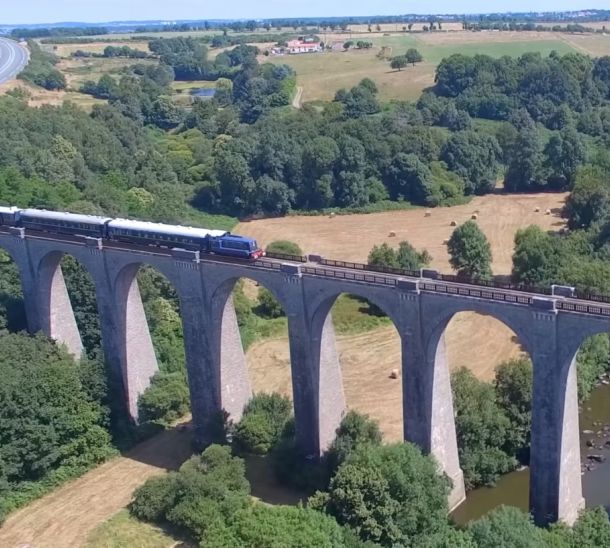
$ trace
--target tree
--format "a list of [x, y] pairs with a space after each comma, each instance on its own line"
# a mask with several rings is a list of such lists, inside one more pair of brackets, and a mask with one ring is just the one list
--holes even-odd
[[336, 432], [336, 436], [325, 456], [328, 465], [329, 477], [333, 476], [337, 469], [349, 456], [355, 449], [364, 444], [370, 444], [377, 445], [381, 444], [382, 436], [378, 423], [367, 416], [352, 410], [348, 412], [342, 420], [340, 425]]
[[350, 40], [351, 41], [346, 41], [343, 45], [343, 47], [345, 51], [349, 50], [354, 44], [354, 42]]
[[581, 137], [573, 126], [568, 126], [561, 130], [559, 134], [552, 137], [545, 148], [546, 162], [550, 172], [549, 183], [558, 189], [572, 188], [575, 182], [578, 168], [583, 164], [586, 158], [586, 149]]
[[238, 511], [225, 521], [217, 521], [211, 524], [205, 535], [205, 546], [212, 548], [224, 548], [230, 546], [256, 547], [271, 546], [281, 546], [287, 548], [331, 548], [347, 546], [345, 537], [350, 535], [349, 531], [344, 531], [331, 517], [307, 508], [255, 503], [248, 508]]
[[466, 194], [485, 194], [493, 189], [500, 169], [499, 160], [502, 152], [496, 139], [492, 136], [485, 136], [473, 131], [461, 131], [452, 135], [444, 145], [441, 154], [442, 160], [446, 162], [449, 168], [463, 178], [466, 182]]
[[510, 548], [538, 548], [542, 546], [552, 546], [548, 532], [544, 529], [536, 527], [529, 515], [516, 508], [503, 506], [493, 510], [482, 518], [472, 523], [468, 528], [476, 545], [481, 547]]
[[385, 243], [380, 246], [374, 246], [369, 253], [367, 262], [371, 265], [388, 267], [393, 268], [401, 268], [407, 270], [418, 270], [423, 267], [428, 265], [432, 258], [426, 249], [419, 252], [407, 241], [401, 241], [397, 250], [395, 250]]
[[409, 48], [404, 56], [407, 63], [411, 63], [414, 67], [416, 65], [415, 64], [423, 61], [423, 57], [420, 52], [416, 49], [414, 48]]
[[278, 318], [286, 315], [279, 301], [275, 297], [271, 291], [264, 287], [259, 289], [258, 296], [258, 305], [256, 309], [257, 314], [263, 317], [271, 319]]
[[98, 403], [91, 401], [82, 384], [80, 367], [65, 350], [44, 337], [2, 333], [0, 337], [0, 372], [2, 379], [2, 420], [0, 424], [0, 488], [3, 498], [3, 506], [10, 503], [11, 495], [23, 488], [32, 488], [32, 483], [46, 479], [53, 473], [69, 476], [90, 466], [101, 462], [111, 454], [109, 433], [102, 427], [103, 419]]
[[405, 56], [398, 56], [393, 58], [392, 58], [390, 62], [391, 68], [400, 71], [405, 67], [408, 65], [407, 60]]
[[507, 444], [510, 425], [509, 420], [498, 404], [493, 386], [476, 378], [468, 369], [463, 368], [453, 372], [451, 381], [454, 398], [454, 406], [456, 417], [456, 429], [460, 464], [464, 472], [464, 479], [467, 489], [485, 484], [489, 485], [494, 483], [500, 475], [508, 472], [516, 467], [516, 459], [504, 450]]
[[532, 390], [532, 363], [527, 359], [518, 359], [500, 364], [496, 369], [494, 385], [499, 404], [504, 411], [510, 422], [509, 437], [509, 446], [508, 453], [516, 455], [530, 445]]
[[331, 482], [328, 494], [319, 492], [310, 502], [314, 507], [323, 508], [342, 524], [350, 525], [362, 540], [375, 542], [384, 546], [401, 545], [417, 546], [427, 536], [443, 530], [447, 522], [447, 499], [450, 483], [447, 478], [438, 475], [437, 466], [433, 459], [423, 455], [417, 447], [409, 443], [388, 445], [377, 445], [365, 444], [356, 448], [339, 468]]
[[182, 110], [168, 97], [160, 97], [153, 103], [150, 121], [156, 126], [167, 130], [175, 127], [181, 123], [183, 116]]
[[242, 418], [235, 428], [233, 439], [234, 446], [237, 450], [248, 453], [265, 454], [277, 444], [291, 415], [292, 409], [292, 403], [285, 397], [275, 394], [267, 394], [261, 393], [254, 396], [245, 407]]
[[593, 223], [608, 219], [610, 215], [610, 186], [607, 181], [607, 176], [603, 170], [594, 166], [586, 166], [578, 171], [574, 188], [566, 200], [566, 204], [564, 212], [568, 219], [568, 225], [570, 229], [589, 228]]
[[505, 178], [505, 188], [510, 191], [527, 191], [544, 185], [546, 177], [543, 168], [543, 162], [542, 145], [538, 131], [534, 125], [530, 124], [519, 131], [514, 145], [512, 158], [510, 159]]
[[531, 286], [538, 286], [549, 285], [556, 282], [562, 260], [557, 242], [537, 226], [533, 225], [524, 229], [518, 230], [515, 236], [515, 246], [513, 256], [513, 263], [512, 276], [515, 282]]
[[199, 456], [193, 457], [182, 465], [177, 473], [171, 473], [162, 478], [152, 478], [134, 492], [134, 500], [130, 509], [135, 516], [141, 519], [153, 519], [180, 527], [199, 540], [203, 539], [208, 529], [216, 522], [230, 519], [235, 513], [249, 505], [250, 488], [245, 476], [245, 467], [242, 459], [230, 455], [230, 448], [212, 444]]
[[491, 277], [491, 262], [492, 258], [490, 245], [485, 235], [474, 221], [470, 220], [454, 230], [448, 244], [448, 249], [450, 256], [450, 265], [457, 271], [458, 275], [474, 279], [485, 279]]

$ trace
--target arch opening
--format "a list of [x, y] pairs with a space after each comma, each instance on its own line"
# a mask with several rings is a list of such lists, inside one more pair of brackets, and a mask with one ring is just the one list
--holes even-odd
[[[254, 394], [264, 393], [269, 394], [276, 393], [293, 400], [293, 393], [290, 351], [288, 336], [288, 322], [285, 310], [280, 301], [270, 288], [250, 278], [240, 278], [229, 281], [224, 291], [225, 295], [224, 303], [220, 303], [222, 310], [220, 356], [222, 385], [225, 390], [223, 405], [231, 407], [231, 415], [239, 419], [243, 410], [239, 407]], [[243, 386], [244, 380], [240, 378], [243, 370], [244, 366], [248, 379], [248, 386]], [[241, 382], [242, 386], [235, 386]]]
[[402, 366], [401, 340], [397, 329], [392, 320], [381, 307], [362, 296], [350, 293], [341, 293], [331, 298], [323, 307], [332, 318], [341, 377], [339, 380], [345, 397], [346, 408], [367, 416], [377, 422], [385, 442], [395, 442], [402, 441], [404, 436], [403, 415]]
[[0, 331], [18, 332], [27, 329], [27, 321], [25, 305], [23, 298], [23, 290], [20, 277], [19, 268], [7, 251], [0, 249]]
[[137, 416], [140, 424], [150, 423], [167, 426], [187, 415], [190, 409], [190, 399], [187, 378], [183, 327], [181, 318], [179, 298], [175, 287], [165, 275], [150, 265], [138, 263], [127, 265], [119, 274], [114, 285], [121, 319], [124, 325], [121, 331], [124, 335], [122, 374], [124, 384], [127, 388], [128, 403], [132, 416]]
[[463, 523], [479, 518], [485, 513], [502, 504], [517, 506], [529, 512], [529, 470], [533, 373], [531, 358], [521, 338], [502, 319], [470, 311], [455, 313], [445, 324], [438, 340], [431, 343], [437, 345], [446, 349], [446, 362], [450, 375], [459, 463], [464, 476], [466, 499], [451, 515], [456, 522]]
[[570, 367], [576, 367], [578, 398], [578, 421], [580, 460], [580, 471], [582, 475], [582, 490], [586, 507], [593, 508], [601, 505], [610, 511], [610, 497], [605, 486], [610, 479], [610, 446], [608, 442], [610, 426], [610, 333], [599, 333], [584, 339]]

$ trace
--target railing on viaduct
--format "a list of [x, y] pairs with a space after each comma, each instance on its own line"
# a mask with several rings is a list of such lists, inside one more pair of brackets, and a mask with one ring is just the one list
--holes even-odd
[[[492, 280], [473, 279], [461, 276], [440, 273], [430, 269], [411, 270], [329, 259], [314, 255], [304, 256], [269, 253], [266, 258], [303, 263], [316, 263], [321, 266], [301, 266], [300, 271], [305, 274], [387, 286], [397, 286], [402, 277], [419, 279], [421, 282], [419, 286], [420, 290], [520, 304], [531, 305], [536, 297], [561, 297], [554, 302], [554, 309], [603, 316], [610, 316], [610, 305], [610, 296], [579, 291], [574, 288], [558, 285], [547, 287], [537, 287]], [[268, 268], [279, 269], [277, 262], [261, 259], [255, 264]]]

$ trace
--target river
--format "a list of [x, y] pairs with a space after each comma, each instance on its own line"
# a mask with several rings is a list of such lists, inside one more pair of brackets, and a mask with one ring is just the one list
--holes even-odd
[[[602, 454], [609, 458], [606, 462], [596, 465], [595, 469], [587, 472], [582, 476], [583, 484], [583, 493], [587, 507], [595, 507], [601, 505], [610, 511], [610, 449], [596, 449], [587, 447], [586, 443], [588, 439], [593, 439], [598, 445], [610, 440], [610, 432], [603, 432], [603, 425], [610, 425], [610, 385], [599, 385], [592, 393], [590, 398], [584, 405], [580, 414], [581, 448], [581, 461], [585, 463], [586, 454]], [[469, 492], [466, 501], [459, 506], [452, 514], [452, 518], [456, 523], [464, 524], [471, 520], [477, 519], [492, 509], [500, 505], [509, 505], [518, 507], [524, 510], [528, 511], [529, 483], [529, 469], [521, 471], [516, 471], [503, 476], [494, 487], [482, 487]], [[583, 430], [602, 431], [599, 438], [595, 435], [582, 435]]]

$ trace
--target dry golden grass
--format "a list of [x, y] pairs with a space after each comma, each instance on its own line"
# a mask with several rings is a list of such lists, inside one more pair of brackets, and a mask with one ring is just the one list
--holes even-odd
[[4, 95], [8, 91], [20, 88], [27, 90], [30, 95], [28, 101], [28, 105], [32, 107], [39, 107], [43, 105], [59, 106], [67, 101], [74, 103], [88, 112], [97, 104], [104, 104], [104, 101], [82, 93], [74, 91], [50, 91], [31, 85], [19, 80], [13, 80], [0, 86], [0, 96]]
[[150, 477], [160, 474], [169, 469], [176, 469], [190, 456], [190, 435], [186, 432], [172, 430], [163, 433], [140, 445], [124, 457], [117, 457], [16, 512], [10, 515], [0, 530], [0, 546], [11, 547], [30, 545], [36, 548], [50, 548], [83, 546], [93, 530], [124, 507], [130, 502], [133, 490], [146, 481]]
[[[603, 56], [610, 55], [610, 34], [563, 34], [562, 37], [565, 41], [578, 50], [583, 53], [594, 56]], [[610, 25], [607, 26], [610, 30]]]
[[[103, 52], [106, 47], [111, 46], [119, 47], [126, 46], [130, 47], [132, 49], [149, 52], [148, 43], [147, 41], [118, 40], [114, 42], [95, 42], [84, 44], [68, 44], [44, 45], [45, 49], [52, 52], [58, 56], [64, 58], [70, 58], [73, 53], [78, 50], [99, 54]], [[132, 62], [137, 62], [137, 60], [132, 60]]]
[[332, 52], [321, 54], [307, 54], [296, 56], [283, 56], [263, 58], [274, 63], [285, 63], [294, 68], [297, 74], [297, 85], [303, 89], [302, 102], [318, 100], [332, 100], [339, 89], [352, 87], [365, 78], [371, 78], [378, 85], [380, 98], [384, 100], [399, 99], [408, 99], [415, 100], [425, 88], [434, 84], [434, 73], [435, 65], [428, 63], [422, 63], [399, 72], [391, 69], [388, 62], [377, 59], [378, 48], [370, 50], [356, 50], [348, 52]]
[[[298, 243], [305, 253], [317, 253], [329, 258], [360, 262], [365, 262], [371, 247], [386, 242], [397, 246], [400, 240], [407, 240], [418, 249], [426, 248], [433, 257], [432, 266], [443, 272], [450, 272], [447, 249], [443, 242], [449, 238], [454, 228], [450, 226], [452, 220], [460, 224], [469, 219], [474, 212], [478, 211], [478, 223], [490, 241], [493, 257], [493, 270], [495, 274], [509, 274], [512, 266], [513, 239], [516, 230], [534, 223], [548, 230], [557, 230], [565, 225], [559, 215], [567, 194], [551, 194], [489, 195], [476, 197], [467, 204], [455, 207], [432, 209], [431, 217], [425, 217], [423, 209], [418, 209], [358, 215], [316, 216], [295, 216], [258, 220], [240, 223], [233, 231], [255, 237], [263, 247], [276, 239], [286, 239]], [[548, 216], [543, 213], [548, 208], [554, 213]], [[388, 237], [391, 231], [396, 232], [396, 237]], [[535, 213], [535, 207], [540, 207], [541, 212]]]
[[[325, 257], [364, 262], [371, 246], [384, 242], [396, 245], [404, 238], [420, 249], [427, 248], [433, 255], [432, 266], [444, 272], [450, 272], [446, 247], [443, 242], [452, 232], [451, 221], [462, 223], [469, 219], [474, 211], [478, 211], [478, 223], [490, 241], [494, 258], [493, 269], [496, 274], [510, 274], [514, 234], [520, 228], [536, 223], [548, 230], [557, 230], [565, 224], [558, 214], [566, 194], [532, 194], [528, 195], [491, 195], [476, 198], [464, 206], [433, 209], [431, 217], [425, 217], [423, 209], [375, 214], [328, 217], [293, 217], [255, 221], [240, 224], [234, 232], [254, 236], [263, 246], [278, 238], [295, 241], [307, 253], [320, 253]], [[337, 340], [348, 407], [364, 412], [377, 419], [387, 440], [399, 440], [402, 436], [402, 399], [400, 381], [389, 379], [390, 371], [401, 368], [400, 341], [395, 328], [390, 326], [355, 335], [339, 336]], [[465, 311], [455, 316], [449, 324], [446, 333], [449, 368], [468, 367], [482, 380], [491, 380], [498, 363], [523, 355], [519, 342], [509, 328], [496, 319]], [[275, 339], [254, 343], [246, 355], [254, 391], [276, 391], [291, 395], [290, 362], [287, 339]], [[543, 212], [551, 208], [553, 216], [534, 212], [537, 206]], [[388, 237], [390, 230], [398, 233], [395, 238]]]

